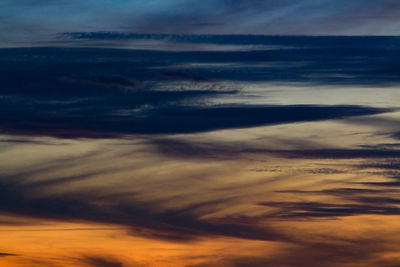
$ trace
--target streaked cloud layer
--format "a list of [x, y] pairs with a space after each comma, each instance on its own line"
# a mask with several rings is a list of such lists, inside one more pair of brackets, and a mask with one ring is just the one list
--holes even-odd
[[[307, 266], [348, 267], [400, 266], [400, 108], [400, 38], [396, 37], [400, 4], [394, 1], [352, 1], [304, 0], [300, 1], [162, 0], [138, 1], [78, 0], [5, 0], [0, 3], [0, 105], [0, 265], [10, 267], [130, 267], [145, 266], [210, 267]], [[329, 36], [325, 35], [376, 35], [372, 36]]]
[[[57, 41], [86, 47], [41, 47], [0, 49], [0, 229], [3, 242], [0, 246], [0, 263], [9, 266], [202, 266], [363, 266], [398, 265], [400, 200], [399, 165], [399, 95], [398, 37], [294, 37], [139, 34], [112, 32], [69, 32], [60, 34]], [[89, 47], [103, 41], [120, 47], [131, 41], [162, 42], [153, 49], [118, 49]], [[173, 43], [178, 49], [169, 49], [167, 43]], [[180, 49], [183, 44], [190, 44], [189, 49]]]
[[[260, 42], [277, 46], [290, 43], [290, 47], [264, 50], [234, 51], [193, 51], [189, 52], [79, 48], [30, 48], [4, 49], [0, 51], [2, 57], [0, 61], [1, 125], [4, 132], [9, 133], [72, 138], [81, 137], [119, 137], [132, 134], [166, 134], [195, 133], [215, 130], [273, 125], [294, 122], [315, 121], [385, 113], [395, 111], [392, 106], [366, 106], [359, 103], [322, 105], [317, 102], [305, 104], [298, 101], [278, 104], [266, 103], [251, 104], [251, 93], [240, 87], [250, 83], [289, 83], [311, 87], [340, 85], [354, 87], [367, 86], [372, 87], [393, 85], [399, 83], [397, 50], [390, 46], [399, 40], [394, 37], [388, 38], [366, 37], [252, 37], [248, 42]], [[237, 37], [225, 37], [207, 36], [206, 42], [232, 43]], [[112, 35], [84, 35], [91, 41], [103, 38], [119, 39]], [[188, 36], [185, 40], [198, 42], [198, 38]], [[240, 102], [243, 97], [250, 97], [248, 103]]]

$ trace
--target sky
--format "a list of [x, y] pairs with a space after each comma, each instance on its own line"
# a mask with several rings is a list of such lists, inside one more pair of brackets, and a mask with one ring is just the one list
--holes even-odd
[[144, 1], [138, 0], [90, 0], [84, 1], [70, 0], [5, 0], [0, 2], [0, 29], [2, 33], [0, 41], [2, 47], [28, 46], [32, 43], [55, 40], [60, 33], [69, 32], [96, 32], [100, 31], [117, 32], [178, 34], [250, 34], [283, 35], [398, 35], [400, 26], [399, 17], [399, 3], [395, 0], [384, 0], [380, 1], [366, 0], [303, 0], [297, 1], [285, 0], [281, 1], [267, 0], [151, 0]]
[[397, 35], [399, 4], [395, 1], [312, 1], [170, 0], [150, 1], [2, 0], [0, 7], [0, 267], [133, 267], [142, 266], [214, 267], [303, 266], [351, 267], [400, 266], [400, 108], [400, 39]]

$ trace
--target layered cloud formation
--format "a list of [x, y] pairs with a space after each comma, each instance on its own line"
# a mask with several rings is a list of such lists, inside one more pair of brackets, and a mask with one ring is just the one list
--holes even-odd
[[[397, 38], [303, 37], [249, 37], [248, 42], [256, 42], [278, 46], [291, 43], [291, 47], [273, 49], [223, 52], [219, 51], [181, 52], [138, 50], [45, 48], [15, 49], [4, 49], [0, 51], [2, 56], [0, 64], [1, 122], [2, 132], [63, 137], [117, 137], [132, 134], [164, 134], [193, 133], [213, 130], [271, 125], [293, 122], [323, 120], [389, 112], [392, 108], [352, 105], [324, 105], [306, 104], [282, 105], [262, 104], [252, 105], [241, 103], [217, 102], [221, 99], [244, 96], [246, 91], [240, 89], [239, 83], [260, 83], [265, 82], [306, 84], [312, 86], [338, 85], [355, 86], [386, 86], [399, 83], [397, 50], [391, 46], [397, 42]], [[207, 42], [235, 43], [236, 37], [206, 37]], [[74, 38], [96, 39], [101, 38], [117, 39], [114, 35], [79, 35]], [[197, 42], [203, 38], [188, 36], [186, 40]]]
[[[0, 248], [0, 261], [8, 263], [45, 266], [144, 266], [159, 263], [186, 266], [336, 266], [350, 264], [365, 266], [397, 266], [400, 260], [397, 255], [400, 211], [399, 132], [398, 127], [399, 37], [311, 37], [240, 35], [181, 35], [168, 32], [229, 31], [240, 17], [247, 18], [251, 28], [268, 20], [297, 19], [297, 28], [306, 22], [327, 22], [330, 15], [337, 18], [355, 8], [369, 18], [379, 15], [377, 21], [390, 19], [397, 5], [391, 1], [373, 2], [353, 2], [329, 8], [329, 12], [320, 17], [317, 11], [333, 4], [327, 1], [274, 2], [270, 1], [196, 1], [197, 17], [190, 10], [191, 1], [106, 2], [94, 8], [94, 1], [86, 1], [89, 11], [80, 10], [73, 14], [77, 22], [66, 27], [49, 24], [49, 18], [66, 19], [62, 13], [43, 16], [37, 24], [32, 24], [32, 32], [41, 31], [44, 22], [55, 35], [49, 45], [78, 47], [0, 49], [0, 228], [8, 246]], [[98, 20], [91, 15], [94, 9], [108, 25], [120, 26], [125, 10], [138, 12], [133, 23], [150, 32], [157, 23], [173, 28], [159, 28], [162, 34], [137, 33], [79, 28], [80, 24]], [[63, 12], [76, 10], [76, 1], [19, 1], [2, 5], [12, 11], [44, 4], [39, 13], [64, 7]], [[11, 16], [5, 17], [8, 23], [27, 24], [29, 15], [39, 11], [33, 7], [16, 21]], [[145, 49], [130, 50], [103, 48], [129, 46], [131, 42], [145, 42]], [[77, 224], [79, 233], [65, 236], [65, 224]], [[310, 19], [284, 17], [299, 11], [311, 14]], [[106, 6], [114, 6], [115, 17], [107, 17]], [[175, 18], [193, 23], [173, 26]], [[362, 28], [368, 23], [361, 16], [356, 23]], [[104, 231], [105, 238], [98, 242], [99, 234], [91, 231]], [[47, 232], [55, 232], [56, 238], [43, 238]], [[146, 23], [147, 15], [156, 18], [155, 23]], [[31, 233], [17, 236], [22, 229]], [[227, 24], [218, 23], [220, 15]], [[205, 23], [215, 16], [218, 21]], [[28, 44], [33, 41], [26, 32]], [[137, 252], [130, 249], [136, 243]]]

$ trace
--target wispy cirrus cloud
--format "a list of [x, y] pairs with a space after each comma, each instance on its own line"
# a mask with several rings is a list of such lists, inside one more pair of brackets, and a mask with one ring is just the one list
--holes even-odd
[[[119, 225], [130, 228], [133, 234], [150, 238], [163, 239], [173, 241], [190, 241], [209, 236], [223, 236], [257, 240], [272, 240], [287, 239], [284, 235], [264, 228], [260, 228], [249, 225], [244, 225], [242, 222], [228, 219], [221, 222], [201, 219], [194, 214], [195, 207], [181, 210], [167, 210], [156, 212], [151, 203], [128, 201], [124, 200], [125, 194], [110, 194], [98, 191], [94, 194], [82, 191], [77, 191], [73, 193], [64, 193], [48, 195], [41, 190], [50, 184], [35, 184], [27, 183], [23, 184], [14, 182], [10, 179], [1, 177], [0, 182], [0, 208], [1, 212], [19, 216], [64, 221], [83, 221], [95, 223], [103, 223]], [[107, 208], [101, 203], [107, 203]], [[86, 177], [80, 177], [81, 181]]]

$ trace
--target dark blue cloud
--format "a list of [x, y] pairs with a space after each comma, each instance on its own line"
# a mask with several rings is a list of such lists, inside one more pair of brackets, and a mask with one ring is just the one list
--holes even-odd
[[[365, 43], [371, 44], [363, 47], [363, 38], [333, 38], [339, 40], [336, 46], [330, 43], [331, 38], [304, 38], [286, 37], [265, 39], [269, 42], [292, 42], [298, 46], [292, 49], [239, 52], [180, 52], [94, 49], [40, 48], [0, 50], [0, 95], [0, 126], [3, 132], [72, 138], [77, 137], [112, 137], [130, 134], [153, 134], [190, 133], [231, 128], [240, 128], [293, 122], [323, 120], [381, 113], [392, 110], [372, 107], [351, 106], [285, 105], [280, 106], [262, 105], [214, 105], [210, 103], [215, 97], [239, 94], [238, 89], [229, 85], [236, 81], [252, 81], [301, 82], [313, 85], [340, 84], [380, 86], [400, 82], [398, 51], [389, 46], [390, 38], [367, 38]], [[303, 155], [313, 156], [311, 151], [304, 151]], [[199, 67], [189, 67], [198, 63], [204, 63]], [[331, 151], [337, 156], [341, 151]], [[232, 62], [223, 68], [218, 66]]]
[[148, 40], [167, 41], [175, 43], [213, 44], [238, 45], [265, 45], [270, 47], [283, 48], [308, 48], [313, 47], [336, 48], [345, 46], [348, 48], [353, 48], [374, 49], [380, 48], [385, 50], [399, 45], [400, 38], [393, 36], [312, 36], [280, 35], [256, 35], [252, 34], [246, 35], [240, 34], [232, 35], [226, 34], [222, 35], [210, 34], [180, 34], [146, 33], [139, 33], [102, 31], [96, 32], [65, 32], [58, 35], [59, 38], [74, 40], [111, 40], [115, 41], [132, 40]]
[[[300, 148], [296, 149], [280, 150], [276, 150], [266, 147], [257, 146], [250, 144], [241, 143], [239, 146], [237, 143], [225, 143], [205, 142], [199, 143], [176, 139], [152, 139], [149, 143], [155, 146], [160, 153], [170, 157], [187, 158], [217, 158], [222, 159], [226, 158], [239, 157], [244, 154], [248, 153], [259, 154], [271, 154], [283, 158], [312, 159], [397, 159], [400, 155], [400, 150], [396, 149], [376, 148], [372, 149], [356, 148], [328, 148], [310, 149], [305, 147], [305, 140], [298, 140]], [[368, 164], [357, 166], [362, 169], [373, 168], [396, 170], [395, 168], [399, 168], [398, 164]], [[322, 169], [312, 170], [313, 173], [340, 173], [340, 170]]]
[[[251, 106], [205, 107], [187, 106], [183, 107], [175, 106], [163, 107], [128, 115], [122, 114], [117, 114], [122, 107], [123, 102], [118, 106], [109, 106], [104, 102], [92, 102], [82, 101], [79, 105], [57, 104], [32, 104], [30, 109], [25, 108], [31, 98], [24, 101], [18, 102], [13, 101], [12, 104], [2, 103], [0, 128], [6, 133], [24, 134], [38, 136], [42, 135], [66, 138], [87, 137], [87, 138], [116, 137], [131, 134], [163, 134], [192, 133], [223, 129], [251, 127], [265, 125], [341, 118], [351, 116], [376, 114], [389, 110], [355, 106]], [[330, 155], [329, 151], [316, 152], [312, 151], [304, 151], [302, 156], [317, 156], [322, 153], [326, 156]], [[334, 154], [343, 153], [334, 150]], [[298, 157], [299, 152], [295, 152]]]

